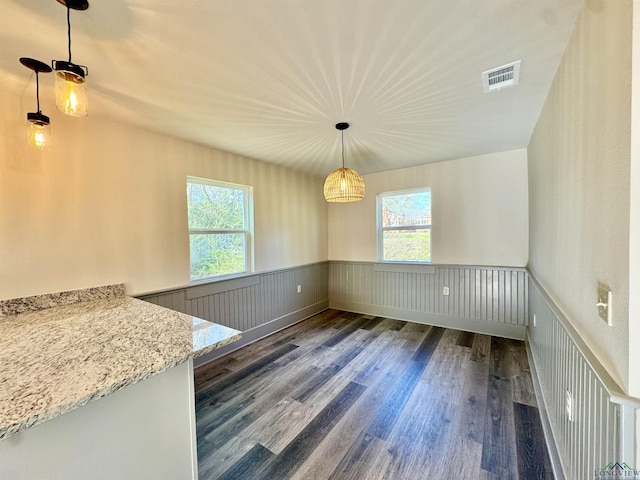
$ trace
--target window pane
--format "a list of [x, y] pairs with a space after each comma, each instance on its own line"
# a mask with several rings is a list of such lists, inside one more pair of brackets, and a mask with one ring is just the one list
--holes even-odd
[[228, 188], [189, 182], [187, 186], [188, 202], [188, 220], [190, 229], [245, 229], [244, 211], [245, 193], [242, 189]]
[[425, 225], [431, 225], [431, 199], [430, 191], [385, 196], [381, 197], [382, 205], [382, 227], [402, 226]]
[[383, 231], [383, 243], [384, 261], [417, 262], [430, 262], [430, 229], [421, 229], [417, 230], [397, 230]]
[[238, 233], [236, 234], [190, 234], [190, 241], [191, 269], [191, 279], [196, 280], [211, 276], [243, 272], [246, 270], [245, 265], [245, 233]]

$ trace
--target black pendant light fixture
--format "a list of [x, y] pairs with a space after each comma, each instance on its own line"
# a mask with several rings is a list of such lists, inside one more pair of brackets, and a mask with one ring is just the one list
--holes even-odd
[[348, 129], [350, 124], [343, 122], [334, 125], [341, 133], [342, 168], [338, 168], [329, 174], [324, 183], [324, 195], [327, 202], [352, 202], [362, 200], [365, 194], [365, 186], [363, 178], [354, 170], [345, 167], [344, 154], [344, 130]]
[[88, 67], [76, 64], [72, 62], [71, 44], [71, 34], [70, 13], [72, 9], [82, 11], [89, 8], [89, 4], [87, 0], [55, 0], [67, 8], [68, 61], [56, 60], [52, 60], [52, 66], [55, 73], [55, 91], [56, 105], [57, 109], [70, 116], [81, 117], [87, 115], [87, 108], [86, 77], [88, 74]]
[[45, 115], [41, 112], [39, 100], [39, 73], [48, 73], [52, 71], [50, 66], [40, 61], [26, 57], [21, 57], [19, 60], [21, 64], [35, 72], [36, 80], [36, 89], [37, 111], [27, 113], [27, 138], [29, 145], [37, 149], [48, 149], [51, 145], [51, 136], [50, 121], [49, 117]]

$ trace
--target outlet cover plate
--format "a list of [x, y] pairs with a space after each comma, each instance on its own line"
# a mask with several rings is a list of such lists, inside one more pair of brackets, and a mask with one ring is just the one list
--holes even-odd
[[573, 399], [573, 398], [570, 391], [566, 389], [565, 399], [566, 403], [565, 408], [566, 406], [566, 414], [569, 421], [573, 421], [574, 420]]

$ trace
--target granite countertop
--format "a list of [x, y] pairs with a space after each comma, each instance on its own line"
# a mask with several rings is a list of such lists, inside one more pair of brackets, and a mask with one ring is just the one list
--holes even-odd
[[77, 291], [0, 301], [0, 440], [30, 427], [41, 423], [196, 357], [239, 339], [241, 335], [239, 331], [126, 296], [123, 284]]

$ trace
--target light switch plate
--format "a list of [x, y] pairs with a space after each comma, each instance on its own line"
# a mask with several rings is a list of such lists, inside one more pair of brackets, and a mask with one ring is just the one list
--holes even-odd
[[598, 298], [597, 303], [598, 313], [601, 319], [605, 321], [607, 325], [612, 326], [612, 293], [610, 289], [607, 285], [598, 282]]

